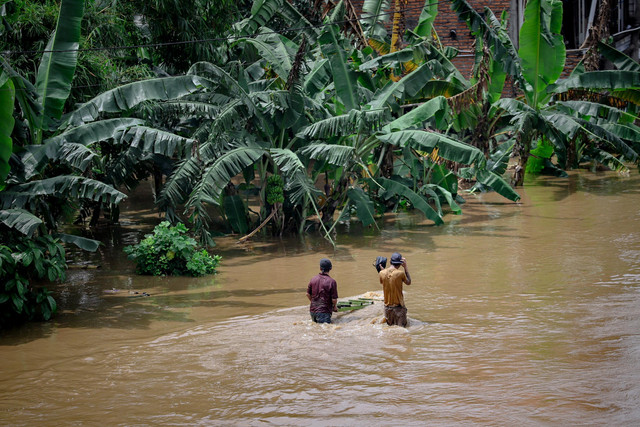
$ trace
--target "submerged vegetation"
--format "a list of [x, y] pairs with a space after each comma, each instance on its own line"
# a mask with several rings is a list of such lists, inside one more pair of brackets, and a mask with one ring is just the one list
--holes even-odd
[[[386, 0], [364, 0], [360, 25], [353, 25], [351, 2], [314, 8], [311, 1], [257, 0], [253, 3], [180, 1], [181, 11], [166, 13], [175, 2], [158, 2], [158, 9], [142, 3], [71, 0], [33, 4], [16, 0], [0, 5], [1, 28], [0, 89], [0, 234], [3, 244], [0, 272], [0, 303], [19, 315], [40, 312], [45, 319], [56, 309], [49, 294], [32, 289], [31, 279], [62, 280], [64, 274], [26, 274], [36, 252], [41, 260], [64, 259], [64, 252], [51, 248], [51, 239], [95, 251], [99, 242], [60, 232], [62, 225], [73, 221], [88, 226], [118, 222], [120, 200], [143, 179], [154, 179], [157, 209], [166, 216], [160, 232], [129, 251], [144, 274], [208, 274], [220, 260], [201, 251], [191, 253], [191, 266], [174, 266], [175, 257], [193, 245], [183, 224], [171, 229], [168, 224], [188, 223], [202, 243], [213, 245], [213, 231], [253, 236], [269, 224], [272, 234], [318, 232], [335, 245], [337, 223], [353, 220], [376, 228], [379, 214], [400, 209], [417, 209], [435, 224], [442, 224], [447, 213], [460, 214], [464, 194], [458, 182], [470, 183], [471, 191], [495, 191], [513, 202], [520, 198], [516, 190], [530, 173], [548, 172], [558, 175], [587, 163], [625, 172], [639, 160], [640, 128], [636, 127], [640, 66], [601, 40], [598, 49], [615, 65], [613, 70], [587, 71], [580, 63], [568, 78], [561, 78], [566, 54], [560, 33], [562, 2], [558, 0], [528, 0], [517, 50], [506, 32], [507, 15], [496, 17], [488, 7], [480, 13], [463, 0], [453, 0], [452, 7], [476, 37], [473, 75], [465, 77], [451, 62], [459, 52], [442, 44], [433, 27], [439, 4], [426, 1], [416, 28], [400, 31], [401, 4], [390, 17]], [[516, 84], [520, 97], [504, 97], [507, 77]], [[41, 53], [39, 61], [31, 60], [34, 50]], [[19, 246], [27, 238], [31, 247]]]
[[205, 249], [199, 248], [195, 240], [186, 235], [187, 229], [182, 222], [172, 227], [168, 221], [163, 221], [154, 228], [153, 234], [148, 234], [139, 244], [125, 247], [124, 250], [130, 259], [137, 264], [136, 272], [140, 274], [159, 276], [168, 275], [180, 275], [201, 276], [215, 273], [221, 257], [217, 255], [211, 256]]

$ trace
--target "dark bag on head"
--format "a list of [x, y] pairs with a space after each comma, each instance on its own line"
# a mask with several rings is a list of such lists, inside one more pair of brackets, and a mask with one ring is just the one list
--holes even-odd
[[387, 258], [386, 257], [378, 256], [375, 261], [373, 265], [376, 269], [378, 273], [379, 272], [385, 268], [386, 268], [387, 260]]

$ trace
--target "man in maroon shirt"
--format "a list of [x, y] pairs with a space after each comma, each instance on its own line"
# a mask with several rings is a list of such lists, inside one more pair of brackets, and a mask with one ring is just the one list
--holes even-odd
[[335, 280], [329, 276], [328, 272], [333, 268], [330, 259], [324, 258], [320, 260], [320, 273], [313, 277], [309, 282], [306, 295], [310, 302], [310, 314], [313, 321], [317, 323], [331, 323], [332, 312], [337, 312], [337, 301], [338, 297], [337, 288], [337, 284]]

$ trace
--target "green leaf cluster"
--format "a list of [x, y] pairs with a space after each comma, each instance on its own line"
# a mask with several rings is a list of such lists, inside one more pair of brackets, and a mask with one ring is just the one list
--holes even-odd
[[172, 227], [168, 221], [163, 221], [154, 228], [153, 234], [148, 234], [139, 244], [125, 247], [124, 250], [130, 260], [136, 261], [137, 266], [136, 270], [138, 274], [159, 276], [170, 275], [178, 275], [201, 276], [215, 273], [221, 259], [219, 255], [212, 256], [204, 249], [199, 248], [195, 240], [186, 234], [188, 230], [184, 224], [180, 223]]
[[35, 288], [29, 283], [33, 280], [63, 281], [66, 275], [65, 251], [59, 240], [49, 235], [33, 238], [28, 238], [24, 236], [6, 243], [0, 246], [0, 302], [0, 329], [31, 320], [49, 320], [57, 310], [57, 304], [50, 292], [45, 288]]

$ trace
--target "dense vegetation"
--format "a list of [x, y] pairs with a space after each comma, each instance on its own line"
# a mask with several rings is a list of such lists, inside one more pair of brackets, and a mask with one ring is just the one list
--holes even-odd
[[124, 251], [128, 254], [129, 258], [135, 262], [137, 267], [136, 271], [140, 274], [159, 276], [170, 275], [180, 275], [201, 276], [215, 273], [216, 268], [220, 261], [221, 257], [217, 255], [211, 256], [205, 249], [199, 248], [195, 240], [186, 235], [187, 229], [182, 222], [172, 227], [168, 221], [164, 221], [154, 228], [153, 234], [148, 234], [139, 244], [125, 247]]
[[[323, 2], [272, 0], [256, 0], [249, 11], [247, 3], [195, 1], [180, 2], [180, 13], [165, 13], [175, 2], [159, 2], [153, 9], [146, 3], [63, 0], [59, 9], [54, 2], [6, 2], [0, 9], [5, 37], [0, 48], [12, 51], [0, 57], [0, 235], [14, 261], [0, 265], [0, 278], [19, 277], [0, 294], [2, 308], [20, 316], [38, 311], [25, 306], [29, 278], [14, 265], [29, 266], [30, 251], [40, 250], [44, 259], [65, 256], [56, 249], [53, 254], [43, 242], [36, 247], [20, 247], [20, 239], [48, 238], [94, 250], [98, 242], [61, 233], [60, 226], [74, 218], [91, 226], [102, 220], [116, 222], [123, 193], [148, 177], [156, 180], [156, 205], [171, 223], [189, 222], [202, 241], [212, 246], [213, 219], [219, 231], [245, 234], [269, 225], [273, 234], [318, 231], [333, 243], [339, 221], [358, 220], [364, 227], [375, 226], [379, 214], [401, 208], [416, 209], [438, 225], [447, 212], [461, 213], [460, 179], [472, 183], [471, 191], [494, 190], [512, 201], [520, 198], [513, 188], [523, 184], [526, 172], [551, 171], [556, 174], [589, 162], [622, 171], [638, 161], [640, 133], [636, 125], [640, 66], [601, 40], [600, 50], [615, 66], [615, 70], [587, 71], [580, 64], [568, 78], [560, 79], [566, 55], [560, 32], [563, 2], [556, 0], [528, 0], [517, 51], [506, 33], [506, 16], [496, 17], [489, 8], [478, 14], [465, 0], [453, 0], [452, 6], [476, 37], [476, 64], [470, 80], [451, 63], [458, 51], [442, 45], [432, 29], [439, 4], [426, 2], [417, 27], [401, 33], [396, 12], [390, 35], [386, 0], [365, 0], [360, 26], [349, 25], [350, 2], [327, 8]], [[502, 96], [507, 75], [522, 92], [517, 99]], [[514, 173], [506, 174], [512, 155], [518, 160]], [[36, 63], [24, 50], [44, 52]], [[233, 26], [227, 16], [238, 16]]]

